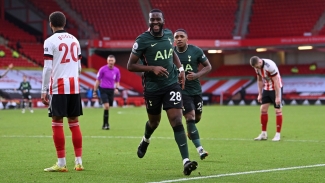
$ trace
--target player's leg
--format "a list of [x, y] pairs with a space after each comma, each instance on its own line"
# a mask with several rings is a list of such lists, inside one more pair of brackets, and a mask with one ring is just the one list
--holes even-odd
[[33, 113], [34, 112], [32, 106], [32, 98], [29, 92], [28, 96], [29, 108], [31, 113]]
[[162, 98], [160, 93], [159, 91], [155, 93], [153, 93], [145, 92], [145, 96], [144, 94], [146, 104], [146, 108], [148, 116], [148, 120], [145, 125], [145, 130], [144, 135], [138, 147], [137, 154], [139, 158], [143, 158], [146, 152], [150, 142], [150, 138], [151, 136], [159, 125], [161, 118], [161, 112], [162, 102], [161, 98]]
[[110, 108], [109, 101], [109, 94], [107, 90], [105, 89], [100, 89], [100, 93], [103, 107], [104, 111], [103, 116], [103, 124], [102, 128], [103, 130], [107, 130], [110, 128], [108, 127], [109, 125], [108, 121], [109, 117], [109, 106]]
[[267, 91], [263, 90], [262, 97], [262, 103], [260, 107], [260, 118], [261, 128], [261, 132], [258, 137], [257, 137], [253, 140], [267, 140], [267, 132], [268, 114], [268, 110], [270, 103], [272, 103], [271, 95], [270, 91]]
[[174, 137], [179, 149], [183, 162], [184, 169], [183, 170], [184, 175], [190, 175], [192, 171], [196, 169], [198, 164], [194, 161], [190, 161], [189, 156], [187, 140], [185, 131], [184, 127], [182, 123], [182, 109], [183, 105], [182, 100], [181, 90], [180, 86], [177, 84], [172, 86], [171, 86], [167, 92], [166, 90], [163, 100], [163, 109], [166, 110], [167, 115], [171, 126], [172, 126], [174, 134]]
[[280, 133], [281, 133], [283, 117], [282, 114], [282, 98], [283, 88], [281, 88], [281, 93], [280, 97], [281, 97], [280, 99], [281, 103], [280, 105], [276, 105], [275, 100], [275, 91], [274, 94], [274, 98], [273, 96], [274, 101], [274, 105], [276, 116], [276, 133], [273, 139], [271, 140], [274, 141], [280, 141], [281, 137]]
[[202, 102], [203, 101], [198, 99], [200, 98], [202, 99], [202, 97], [189, 96], [187, 95], [182, 95], [183, 99], [183, 116], [185, 117], [187, 128], [187, 135], [188, 137], [192, 142], [195, 146], [200, 156], [200, 159], [204, 159], [208, 154], [203, 148], [201, 144], [199, 133], [198, 128], [197, 130], [196, 124], [200, 119], [201, 118], [202, 106]]
[[69, 128], [72, 134], [72, 142], [74, 147], [75, 157], [75, 167], [74, 169], [78, 171], [84, 170], [84, 168], [82, 164], [82, 135], [79, 124], [78, 116], [82, 115], [83, 113], [82, 111], [81, 98], [79, 94], [72, 94], [74, 95], [69, 95], [68, 112], [68, 120]]
[[64, 172], [68, 171], [66, 167], [65, 148], [65, 139], [63, 127], [63, 117], [68, 115], [67, 114], [67, 98], [63, 95], [52, 95], [54, 96], [48, 98], [50, 98], [49, 111], [49, 116], [52, 117], [52, 123], [53, 139], [57, 154], [58, 161], [57, 162], [54, 166], [44, 169], [44, 171], [51, 172]]
[[25, 113], [25, 107], [27, 102], [27, 98], [28, 99], [24, 93], [23, 94], [22, 99], [23, 97], [22, 104], [22, 113]]

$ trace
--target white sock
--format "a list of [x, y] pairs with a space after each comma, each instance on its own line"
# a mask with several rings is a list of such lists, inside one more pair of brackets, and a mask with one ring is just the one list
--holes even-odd
[[200, 153], [201, 149], [204, 149], [202, 148], [204, 147], [200, 146], [196, 148], [198, 153]]
[[66, 158], [58, 158], [58, 166], [62, 167], [66, 165]]
[[145, 139], [147, 138], [143, 137], [143, 141], [148, 142], [146, 143], [150, 143], [150, 139]]
[[189, 158], [185, 158], [184, 160], [183, 158], [183, 164], [184, 166], [186, 162], [190, 161]]
[[80, 157], [75, 157], [75, 164], [79, 164], [82, 165], [82, 158]]
[[267, 135], [267, 132], [266, 131], [262, 131], [262, 134]]
[[280, 136], [280, 133], [278, 132], [276, 132], [275, 136]]

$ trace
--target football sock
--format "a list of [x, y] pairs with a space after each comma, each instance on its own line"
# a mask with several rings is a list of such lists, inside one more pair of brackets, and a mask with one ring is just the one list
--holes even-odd
[[187, 143], [187, 139], [183, 125], [179, 125], [174, 127], [173, 128], [175, 140], [178, 146], [183, 160], [186, 158], [189, 158], [188, 147]]
[[103, 126], [108, 126], [109, 125], [108, 121], [109, 117], [109, 110], [104, 110], [104, 115], [103, 119], [104, 117], [103, 122], [104, 120]]
[[276, 115], [276, 132], [280, 133], [281, 131], [282, 125], [283, 115], [282, 117], [282, 112], [277, 112]]
[[147, 121], [145, 126], [145, 130], [144, 137], [147, 139], [149, 139], [157, 127], [152, 128], [149, 124], [149, 121]]
[[82, 158], [80, 157], [75, 157], [75, 163], [78, 164], [82, 165]]
[[266, 131], [267, 130], [268, 116], [267, 112], [262, 112], [260, 117], [262, 129], [262, 131]]
[[187, 128], [188, 134], [190, 137], [190, 138], [195, 146], [196, 148], [200, 146], [201, 146], [200, 140], [199, 133], [196, 127], [195, 120], [188, 120], [187, 123]]
[[25, 102], [22, 102], [22, 108], [25, 109]]
[[59, 166], [63, 166], [66, 164], [62, 165], [63, 161], [62, 159], [60, 161], [60, 158], [63, 158], [65, 159], [65, 139], [63, 127], [63, 122], [58, 122], [52, 121], [52, 125], [53, 137], [54, 144], [56, 148], [57, 156], [59, 160], [59, 162], [58, 160]]
[[32, 109], [32, 102], [29, 102], [29, 108]]
[[66, 158], [58, 158], [58, 166], [62, 167], [65, 166], [66, 166]]
[[82, 136], [78, 121], [74, 121], [76, 122], [69, 122], [69, 127], [72, 134], [72, 140], [74, 148], [75, 156], [76, 157], [81, 157], [82, 155]]

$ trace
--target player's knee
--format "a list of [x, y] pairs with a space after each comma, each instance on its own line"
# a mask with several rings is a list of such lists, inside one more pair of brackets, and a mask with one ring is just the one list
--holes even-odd
[[68, 123], [71, 123], [78, 122], [78, 117], [68, 117]]
[[176, 116], [170, 117], [169, 118], [170, 122], [172, 126], [175, 126], [182, 125], [182, 116], [174, 115]]
[[53, 116], [52, 119], [53, 121], [63, 123], [63, 117]]
[[281, 113], [282, 111], [282, 109], [280, 108], [275, 108], [275, 113]]

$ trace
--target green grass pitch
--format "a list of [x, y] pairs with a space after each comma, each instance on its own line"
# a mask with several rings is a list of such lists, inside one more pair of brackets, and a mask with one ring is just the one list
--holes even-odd
[[283, 111], [283, 117], [282, 138], [280, 142], [271, 142], [275, 132], [275, 116], [273, 108], [269, 109], [268, 141], [252, 141], [260, 133], [259, 106], [204, 106], [202, 121], [197, 125], [200, 133], [202, 146], [209, 152], [209, 156], [204, 160], [200, 160], [192, 141], [188, 141], [191, 160], [196, 160], [199, 164], [198, 169], [188, 177], [182, 174], [183, 167], [181, 157], [174, 139], [172, 130], [167, 120], [165, 112], [162, 113], [162, 120], [160, 126], [154, 133], [146, 155], [143, 159], [139, 159], [136, 154], [137, 147], [142, 137], [147, 116], [144, 107], [117, 108], [110, 108], [110, 122], [111, 130], [101, 130], [103, 112], [102, 108], [84, 108], [84, 114], [80, 119], [80, 124], [83, 135], [83, 164], [86, 170], [81, 172], [74, 171], [74, 154], [71, 139], [71, 134], [65, 118], [65, 125], [67, 161], [68, 172], [60, 173], [43, 172], [44, 168], [52, 166], [56, 161], [56, 154], [52, 139], [51, 120], [47, 115], [47, 109], [38, 109], [32, 114], [27, 111], [24, 115], [18, 110], [0, 110], [0, 181], [5, 183], [32, 182], [46, 183], [55, 182], [108, 182], [117, 183], [124, 182], [128, 183], [147, 182], [178, 182], [230, 183], [239, 182], [243, 183], [280, 182], [310, 183], [325, 182], [325, 165], [324, 106], [284, 106]]

